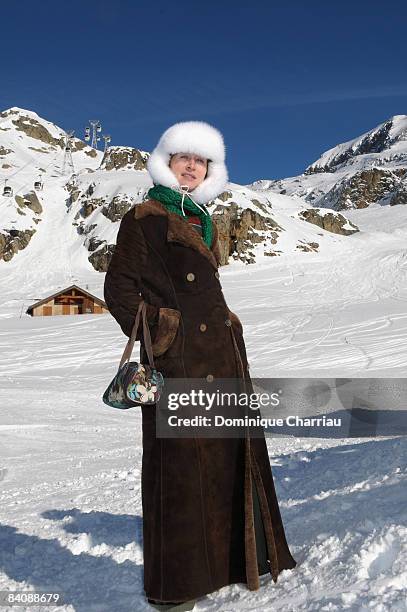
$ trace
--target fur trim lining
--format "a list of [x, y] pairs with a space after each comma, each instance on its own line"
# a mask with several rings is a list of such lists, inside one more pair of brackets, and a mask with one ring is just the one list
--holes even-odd
[[252, 453], [252, 467], [253, 475], [257, 488], [265, 533], [268, 553], [270, 564], [270, 574], [271, 572], [273, 582], [277, 582], [280, 570], [279, 565], [275, 538], [266, 495], [263, 484], [259, 467], [256, 460], [254, 453]]
[[167, 216], [168, 220], [167, 241], [172, 242], [179, 242], [198, 251], [202, 255], [207, 258], [216, 270], [220, 264], [220, 251], [218, 237], [218, 231], [214, 222], [213, 225], [213, 235], [211, 249], [209, 248], [195, 229], [185, 220], [176, 213], [170, 212], [158, 201], [151, 199], [134, 206], [134, 214], [136, 219], [140, 219], [148, 215]]
[[154, 356], [160, 356], [167, 351], [174, 340], [177, 333], [181, 314], [180, 311], [169, 308], [161, 307], [159, 310], [159, 314], [158, 329], [152, 348]]
[[204, 122], [196, 121], [176, 123], [166, 130], [161, 137], [156, 147], [147, 161], [147, 169], [154, 183], [163, 185], [170, 188], [179, 187], [178, 179], [169, 167], [170, 156], [175, 153], [193, 153], [204, 157], [209, 160], [207, 176], [201, 184], [191, 191], [192, 198], [199, 204], [205, 204], [224, 191], [228, 180], [228, 175], [225, 163], [225, 148], [222, 134], [214, 127]]
[[245, 443], [245, 468], [244, 491], [245, 513], [245, 548], [246, 574], [247, 586], [249, 590], [258, 590], [260, 586], [259, 575], [257, 563], [257, 554], [255, 534], [252, 489], [251, 457], [250, 438], [246, 436]]

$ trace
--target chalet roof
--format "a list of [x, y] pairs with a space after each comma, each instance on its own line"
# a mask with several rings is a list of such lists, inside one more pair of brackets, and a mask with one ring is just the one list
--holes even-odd
[[92, 299], [97, 303], [107, 309], [106, 303], [101, 299], [75, 284], [68, 287], [61, 289], [55, 293], [47, 296], [44, 298], [32, 304], [27, 308], [26, 313], [35, 308], [62, 294], [72, 289], [76, 289]]

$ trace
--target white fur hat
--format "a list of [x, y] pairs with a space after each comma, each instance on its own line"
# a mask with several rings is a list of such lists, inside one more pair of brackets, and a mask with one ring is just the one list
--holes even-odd
[[156, 147], [151, 154], [147, 162], [147, 169], [154, 183], [163, 185], [170, 188], [179, 185], [177, 178], [169, 167], [170, 155], [177, 153], [189, 153], [202, 156], [208, 160], [208, 169], [206, 178], [190, 193], [193, 198], [198, 204], [204, 204], [213, 199], [224, 190], [228, 180], [228, 175], [225, 163], [225, 148], [222, 134], [215, 128], [207, 123], [199, 121], [189, 121], [174, 124], [163, 133]]

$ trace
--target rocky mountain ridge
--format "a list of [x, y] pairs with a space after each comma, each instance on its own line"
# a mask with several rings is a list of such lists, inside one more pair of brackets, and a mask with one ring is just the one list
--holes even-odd
[[[0, 229], [0, 263], [18, 262], [19, 253], [24, 250], [35, 253], [34, 245], [65, 244], [69, 252], [69, 264], [72, 269], [79, 261], [82, 268], [102, 273], [106, 270], [113, 249], [120, 220], [127, 210], [144, 199], [152, 182], [145, 168], [149, 153], [132, 147], [110, 146], [104, 155], [77, 138], [72, 141], [73, 173], [63, 165], [67, 132], [32, 112], [15, 107], [0, 114], [0, 176], [4, 186], [8, 185], [13, 191], [11, 198], [0, 195], [2, 218]], [[266, 258], [283, 256], [303, 252], [311, 253], [319, 250], [337, 235], [343, 238], [359, 230], [340, 213], [319, 208], [284, 195], [268, 194], [236, 184], [229, 184], [227, 190], [207, 206], [219, 230], [223, 266], [234, 260], [251, 264]], [[45, 235], [41, 228], [44, 218], [56, 236]], [[40, 176], [44, 189], [34, 188]], [[60, 223], [52, 223], [58, 217]]]
[[407, 203], [407, 115], [396, 115], [366, 133], [354, 139], [334, 147], [326, 152], [317, 160], [308, 166], [301, 175], [278, 180], [264, 180], [256, 181], [250, 187], [263, 193], [277, 193], [299, 198], [316, 207], [332, 209], [338, 211], [356, 208], [365, 208], [373, 204], [394, 206]]

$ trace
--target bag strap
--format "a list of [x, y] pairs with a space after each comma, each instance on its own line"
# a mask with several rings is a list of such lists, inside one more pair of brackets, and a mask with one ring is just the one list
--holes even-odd
[[142, 317], [143, 323], [143, 338], [150, 366], [155, 368], [152, 347], [151, 336], [146, 317], [147, 307], [146, 302], [142, 299], [138, 307], [135, 320], [130, 337], [125, 348], [120, 362], [119, 369], [121, 368], [126, 361], [129, 361], [133, 350], [136, 339], [140, 321], [140, 316]]

